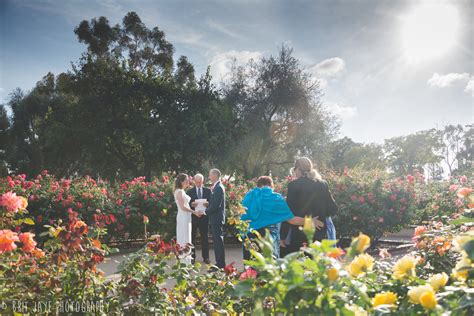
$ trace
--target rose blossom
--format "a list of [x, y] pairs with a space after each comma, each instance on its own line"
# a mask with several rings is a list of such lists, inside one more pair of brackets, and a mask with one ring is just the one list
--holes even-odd
[[0, 196], [0, 206], [2, 206], [6, 208], [8, 212], [12, 212], [15, 213], [27, 207], [27, 200], [22, 197], [18, 196], [14, 192], [10, 191]]
[[17, 246], [14, 242], [19, 241], [18, 234], [10, 230], [0, 230], [0, 253], [11, 251], [17, 248]]

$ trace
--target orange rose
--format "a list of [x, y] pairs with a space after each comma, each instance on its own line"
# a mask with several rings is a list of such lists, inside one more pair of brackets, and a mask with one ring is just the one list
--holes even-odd
[[332, 258], [336, 259], [342, 256], [345, 252], [345, 251], [340, 248], [334, 248], [334, 249], [328, 252], [327, 255], [328, 256]]
[[88, 232], [88, 227], [86, 223], [80, 220], [79, 220], [74, 223], [72, 228], [75, 230], [82, 230], [82, 233], [85, 234]]
[[415, 228], [415, 232], [414, 234], [415, 236], [419, 236], [425, 232], [427, 231], [427, 227], [423, 226], [419, 226]]
[[471, 194], [473, 190], [471, 189], [473, 188], [462, 187], [464, 188], [459, 189], [457, 193], [458, 197], [466, 198], [467, 197]]
[[34, 257], [39, 259], [40, 258], [44, 257], [45, 255], [44, 251], [38, 248], [36, 248], [32, 250], [32, 253]]
[[446, 241], [442, 246], [438, 246], [436, 249], [437, 253], [441, 256], [443, 256], [447, 250], [448, 251], [451, 247], [451, 243], [448, 241]]
[[0, 230], [0, 254], [7, 252], [12, 251], [17, 248], [17, 246], [14, 242], [19, 241], [18, 234], [10, 230]]
[[23, 245], [22, 247], [23, 251], [27, 252], [31, 252], [34, 248], [35, 249], [37, 243], [35, 242], [33, 238], [35, 235], [32, 233], [26, 232], [28, 233], [23, 233], [19, 235], [19, 238]]
[[21, 201], [21, 209], [25, 210], [27, 208], [28, 204], [28, 200], [24, 197], [20, 197]]

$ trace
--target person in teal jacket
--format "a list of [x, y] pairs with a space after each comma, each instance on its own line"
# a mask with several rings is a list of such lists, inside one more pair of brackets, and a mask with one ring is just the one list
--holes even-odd
[[[268, 230], [273, 240], [273, 253], [276, 258], [279, 258], [280, 248], [280, 227], [281, 223], [286, 221], [294, 225], [302, 226], [304, 223], [304, 217], [295, 217], [291, 211], [282, 195], [273, 191], [273, 181], [271, 177], [263, 176], [257, 180], [257, 187], [248, 192], [243, 199], [242, 204], [247, 212], [241, 216], [241, 220], [249, 222], [249, 230], [247, 233], [247, 237], [252, 239], [256, 237], [253, 231], [258, 231], [260, 235], [264, 236]], [[243, 246], [243, 255], [245, 260], [250, 259], [250, 252]]]

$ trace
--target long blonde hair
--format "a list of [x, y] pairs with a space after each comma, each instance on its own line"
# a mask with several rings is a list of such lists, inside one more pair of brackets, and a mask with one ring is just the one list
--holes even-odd
[[295, 162], [295, 164], [294, 169], [298, 169], [302, 172], [303, 176], [305, 176], [313, 180], [322, 180], [322, 178], [320, 174], [317, 170], [313, 168], [313, 165], [310, 159], [306, 157], [299, 157]]

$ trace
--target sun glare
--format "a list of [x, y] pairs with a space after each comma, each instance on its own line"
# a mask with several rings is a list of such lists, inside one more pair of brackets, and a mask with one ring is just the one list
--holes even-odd
[[459, 23], [459, 14], [457, 9], [452, 5], [444, 3], [430, 3], [416, 6], [404, 16], [401, 28], [401, 37], [403, 53], [404, 57], [410, 62], [417, 63], [428, 61], [441, 57], [450, 51], [456, 43], [458, 35]]

